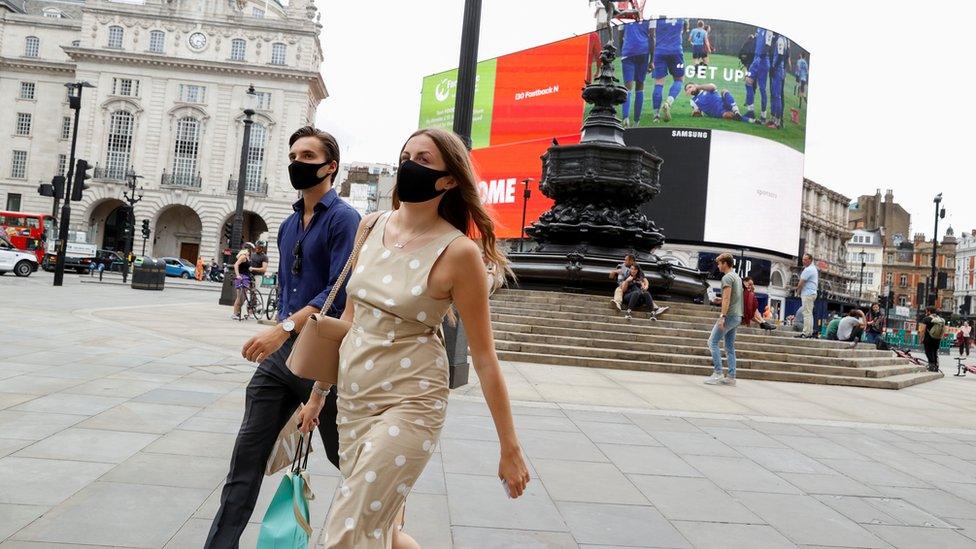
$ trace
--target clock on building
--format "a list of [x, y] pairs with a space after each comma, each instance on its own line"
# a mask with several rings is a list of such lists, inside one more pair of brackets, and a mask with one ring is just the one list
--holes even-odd
[[191, 48], [198, 50], [202, 50], [207, 44], [207, 36], [200, 32], [193, 32], [188, 38], [188, 42]]

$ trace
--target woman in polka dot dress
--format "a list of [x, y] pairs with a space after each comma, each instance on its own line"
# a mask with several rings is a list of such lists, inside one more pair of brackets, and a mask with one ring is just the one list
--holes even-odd
[[[489, 314], [488, 289], [482, 250], [489, 261], [499, 266], [499, 277], [508, 270], [506, 258], [496, 249], [493, 225], [480, 200], [468, 153], [458, 136], [440, 129], [420, 130], [407, 141], [401, 153], [394, 198], [395, 211], [365, 217], [359, 231], [379, 216], [360, 252], [347, 287], [348, 301], [343, 317], [354, 324], [341, 346], [338, 385], [338, 423], [340, 442], [340, 468], [344, 478], [332, 504], [325, 528], [326, 548], [414, 548], [420, 546], [396, 525], [407, 495], [431, 457], [444, 422], [449, 390], [447, 357], [439, 326], [454, 304], [464, 324], [473, 361], [499, 437], [501, 451], [498, 475], [511, 497], [521, 496], [529, 477], [514, 428], [506, 386], [495, 354]], [[314, 426], [324, 399], [315, 392], [302, 412], [304, 430]], [[466, 235], [477, 234], [479, 245]]]

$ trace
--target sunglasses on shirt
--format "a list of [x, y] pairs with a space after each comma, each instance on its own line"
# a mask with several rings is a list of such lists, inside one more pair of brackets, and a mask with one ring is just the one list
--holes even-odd
[[293, 275], [297, 276], [301, 274], [302, 266], [302, 244], [300, 240], [295, 246], [293, 253], [293, 258], [294, 260], [292, 266], [291, 271]]

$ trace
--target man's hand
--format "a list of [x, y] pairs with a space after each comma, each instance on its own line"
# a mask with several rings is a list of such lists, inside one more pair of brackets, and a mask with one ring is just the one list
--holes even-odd
[[725, 317], [720, 317], [718, 323], [720, 330], [724, 332], [725, 330]]
[[274, 326], [265, 330], [249, 339], [244, 345], [242, 349], [242, 355], [246, 360], [259, 363], [279, 349], [284, 342], [288, 339], [289, 334], [278, 327]]

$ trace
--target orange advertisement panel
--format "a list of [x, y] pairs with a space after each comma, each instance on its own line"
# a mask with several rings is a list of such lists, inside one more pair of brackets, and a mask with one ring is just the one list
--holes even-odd
[[579, 132], [585, 106], [579, 95], [587, 77], [590, 35], [582, 35], [576, 37], [500, 57], [496, 61], [494, 101], [490, 142], [492, 146], [544, 138]]
[[[488, 207], [496, 224], [496, 237], [501, 238], [520, 238], [524, 190], [523, 180], [530, 178], [529, 188], [531, 192], [526, 209], [526, 227], [552, 206], [553, 202], [539, 191], [542, 167], [541, 157], [551, 145], [552, 137], [529, 141], [488, 147], [472, 150], [472, 157], [479, 182], [478, 186], [482, 201]], [[559, 144], [574, 144], [579, 142], [580, 136], [575, 133], [558, 137]]]

